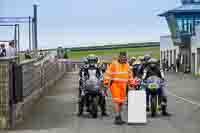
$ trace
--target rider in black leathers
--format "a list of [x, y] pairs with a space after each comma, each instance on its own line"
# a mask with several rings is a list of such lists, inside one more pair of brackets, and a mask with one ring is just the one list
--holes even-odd
[[[87, 79], [89, 75], [88, 70], [93, 69], [97, 70], [96, 71], [96, 76], [100, 81], [103, 76], [103, 75], [102, 71], [101, 66], [97, 65], [98, 59], [98, 57], [94, 55], [89, 55], [88, 57], [84, 59], [84, 64], [85, 65], [81, 66], [79, 74], [80, 75], [79, 88], [79, 98], [81, 95], [81, 87], [83, 87], [83, 81]], [[107, 116], [106, 109], [106, 105], [105, 96], [101, 95], [99, 95], [99, 104], [101, 108], [102, 114], [102, 116]], [[86, 100], [86, 105], [88, 113], [90, 111], [89, 108], [89, 101], [87, 97]]]
[[[149, 58], [144, 64], [143, 75], [142, 79], [145, 80], [152, 76], [156, 76], [163, 80], [164, 82], [165, 78], [164, 75], [164, 71], [163, 71], [161, 67], [160, 69], [160, 63], [158, 62], [159, 61], [153, 58]], [[161, 88], [161, 101], [163, 105], [164, 103], [166, 108], [167, 107], [167, 97], [165, 92], [165, 88]], [[147, 96], [147, 111], [149, 111], [149, 96]], [[170, 114], [166, 111], [166, 109], [165, 110], [165, 111], [161, 113], [166, 116]]]
[[84, 58], [83, 61], [84, 63], [81, 67], [80, 65], [79, 78], [80, 76], [79, 83], [79, 98], [81, 94], [81, 87], [83, 87], [83, 81], [85, 76], [86, 76], [84, 72], [86, 67], [87, 67], [88, 63], [88, 62], [87, 58]]

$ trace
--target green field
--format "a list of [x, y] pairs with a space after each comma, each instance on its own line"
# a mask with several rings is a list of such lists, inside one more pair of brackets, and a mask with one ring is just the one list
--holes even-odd
[[160, 57], [160, 47], [141, 47], [139, 48], [124, 48], [118, 49], [104, 50], [100, 50], [84, 51], [72, 51], [68, 53], [69, 58], [74, 59], [81, 59], [83, 57], [87, 56], [89, 54], [95, 54], [99, 56], [111, 56], [117, 54], [121, 51], [125, 51], [128, 52], [129, 57], [134, 56], [141, 56], [145, 54], [143, 53], [148, 53], [150, 52], [154, 58], [155, 58], [159, 59]]

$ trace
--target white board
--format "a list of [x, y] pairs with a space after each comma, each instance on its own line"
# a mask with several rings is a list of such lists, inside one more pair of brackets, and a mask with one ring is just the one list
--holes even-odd
[[133, 90], [132, 90], [128, 92], [128, 123], [131, 124], [145, 124], [147, 122], [146, 105], [146, 92], [142, 90], [137, 91]]

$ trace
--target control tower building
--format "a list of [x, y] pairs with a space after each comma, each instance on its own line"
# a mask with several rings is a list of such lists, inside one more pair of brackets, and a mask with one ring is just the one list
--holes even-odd
[[199, 73], [200, 61], [200, 0], [181, 0], [182, 4], [182, 6], [176, 8], [171, 10], [169, 10], [159, 15], [159, 16], [167, 18], [166, 19], [171, 35], [167, 36], [161, 36], [160, 40], [161, 50], [161, 60], [166, 59], [164, 60], [168, 60], [168, 64], [169, 66], [174, 65], [176, 64], [176, 60], [179, 56], [181, 60], [181, 70], [185, 72], [191, 72], [197, 74]]

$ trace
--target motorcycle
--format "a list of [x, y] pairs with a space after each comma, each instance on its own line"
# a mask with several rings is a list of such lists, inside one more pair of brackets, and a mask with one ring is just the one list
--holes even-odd
[[84, 107], [85, 103], [88, 109], [87, 112], [89, 112], [93, 118], [97, 118], [98, 114], [98, 106], [99, 96], [103, 94], [102, 93], [100, 89], [101, 81], [101, 80], [96, 78], [96, 70], [88, 70], [89, 75], [85, 80], [84, 78], [83, 83], [81, 89], [81, 93], [79, 103], [79, 115], [83, 115], [82, 114], [84, 110]]
[[154, 117], [155, 117], [159, 110], [160, 112], [160, 109], [163, 113], [166, 109], [166, 106], [163, 102], [162, 104], [162, 99], [161, 95], [162, 91], [162, 87], [164, 86], [164, 81], [159, 78], [156, 76], [152, 76], [150, 77], [145, 81], [146, 83], [146, 89], [147, 97], [148, 99], [150, 95], [150, 106], [151, 116]]
[[141, 79], [137, 77], [135, 77], [135, 89], [138, 90], [145, 90], [146, 89], [146, 85], [144, 81]]

